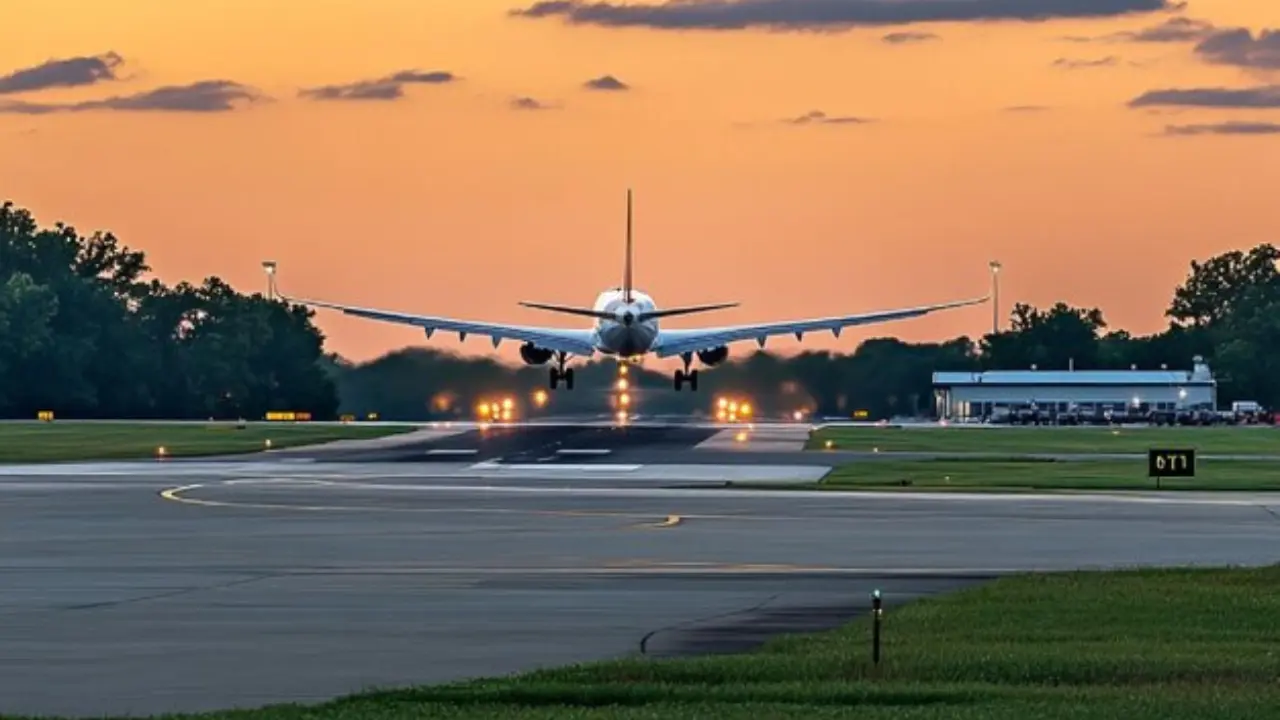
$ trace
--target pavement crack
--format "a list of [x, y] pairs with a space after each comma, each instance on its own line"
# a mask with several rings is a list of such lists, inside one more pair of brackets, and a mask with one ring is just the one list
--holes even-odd
[[80, 611], [104, 609], [141, 603], [168, 599], [196, 593], [230, 588], [258, 582], [280, 576], [280, 573], [267, 573], [215, 584], [183, 588], [164, 592], [124, 599], [72, 605], [53, 609], [59, 611]]
[[655, 636], [661, 633], [669, 632], [711, 621], [720, 620], [742, 614], [754, 612], [761, 609], [783, 596], [784, 593], [777, 593], [766, 598], [755, 605], [726, 612], [691, 619], [653, 630], [643, 636], [640, 641], [639, 648], [641, 655], [646, 654], [649, 641]]

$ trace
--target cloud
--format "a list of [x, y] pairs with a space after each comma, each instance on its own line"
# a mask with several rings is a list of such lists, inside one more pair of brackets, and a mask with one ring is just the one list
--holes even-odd
[[49, 60], [39, 65], [17, 70], [0, 77], [0, 94], [8, 94], [60, 87], [72, 87], [92, 85], [102, 81], [117, 80], [115, 69], [124, 62], [121, 56], [112, 51], [101, 55]]
[[814, 110], [797, 117], [787, 119], [783, 121], [788, 124], [799, 125], [812, 125], [816, 124], [827, 125], [862, 124], [874, 122], [870, 119], [851, 116], [829, 116], [821, 111]]
[[1183, 17], [1174, 17], [1154, 26], [1134, 31], [1124, 31], [1096, 37], [1088, 37], [1072, 36], [1065, 39], [1077, 42], [1132, 42], [1155, 43], [1190, 42], [1204, 39], [1217, 32], [1217, 28], [1209, 21]]
[[1004, 112], [1023, 113], [1045, 112], [1049, 110], [1050, 108], [1046, 106], [1036, 105], [1018, 105], [1004, 108]]
[[451, 72], [443, 71], [431, 71], [405, 70], [383, 78], [303, 89], [299, 91], [299, 96], [317, 100], [395, 100], [403, 97], [405, 84], [443, 84], [457, 81], [458, 77]]
[[904, 44], [916, 42], [922, 42], [941, 39], [937, 34], [925, 32], [894, 32], [886, 35], [881, 38], [883, 42], [891, 44]]
[[1209, 88], [1163, 89], [1149, 91], [1135, 98], [1127, 104], [1131, 107], [1173, 106], [1229, 108], [1280, 108], [1280, 84], [1247, 88]]
[[1215, 33], [1201, 41], [1195, 48], [1195, 53], [1209, 63], [1231, 65], [1248, 68], [1273, 69], [1280, 69], [1280, 30], [1263, 30], [1255, 37], [1251, 31], [1245, 28], [1232, 28]]
[[511, 108], [517, 110], [542, 110], [553, 109], [555, 106], [538, 100], [531, 97], [523, 96], [514, 98], [511, 102]]
[[1077, 59], [1059, 58], [1053, 62], [1053, 66], [1065, 69], [1079, 69], [1114, 66], [1119, 62], [1119, 58], [1115, 56], [1108, 56], [1103, 58], [1094, 60]]
[[1176, 9], [1179, 4], [1170, 0], [678, 0], [654, 4], [572, 0], [542, 0], [524, 8], [508, 11], [511, 16], [531, 18], [559, 17], [570, 23], [615, 27], [644, 27], [656, 29], [694, 29], [725, 30], [764, 28], [787, 30], [844, 29], [856, 26], [874, 26], [923, 22], [998, 20], [1038, 21], [1055, 18], [1094, 18]]
[[238, 103], [244, 101], [253, 102], [267, 99], [250, 87], [226, 80], [211, 80], [198, 82], [183, 86], [167, 86], [136, 94], [74, 103], [33, 103], [18, 101], [0, 102], [0, 113], [37, 115], [61, 112], [77, 112], [99, 110], [128, 111], [205, 112], [223, 112], [237, 109]]
[[1189, 136], [1212, 134], [1217, 135], [1265, 135], [1280, 134], [1280, 124], [1264, 122], [1244, 122], [1235, 121], [1212, 124], [1173, 125], [1165, 127], [1164, 135]]
[[629, 90], [630, 86], [611, 75], [606, 75], [586, 81], [583, 86], [589, 89], [607, 91], [622, 91]]

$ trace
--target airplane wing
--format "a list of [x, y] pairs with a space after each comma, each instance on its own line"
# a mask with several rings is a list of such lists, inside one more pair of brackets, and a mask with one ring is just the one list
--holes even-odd
[[592, 330], [585, 330], [510, 325], [478, 322], [347, 306], [323, 301], [280, 297], [292, 303], [341, 311], [345, 314], [370, 319], [419, 327], [423, 329], [428, 338], [436, 331], [455, 332], [462, 341], [470, 334], [490, 337], [495, 348], [504, 340], [513, 340], [531, 343], [545, 350], [557, 351], [585, 357], [593, 356], [595, 349]]
[[918, 317], [936, 311], [978, 304], [988, 301], [988, 297], [912, 308], [845, 316], [722, 327], [662, 330], [654, 349], [656, 355], [663, 358], [722, 346], [734, 342], [753, 339], [763, 348], [768, 337], [780, 335], [795, 335], [797, 339], [802, 339], [804, 333], [820, 331], [831, 331], [837, 338], [843, 328]]

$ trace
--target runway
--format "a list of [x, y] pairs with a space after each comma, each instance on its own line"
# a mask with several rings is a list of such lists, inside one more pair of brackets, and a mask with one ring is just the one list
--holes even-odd
[[[0, 713], [84, 715], [213, 710], [291, 701], [320, 701], [368, 687], [433, 683], [641, 652], [656, 655], [747, 649], [773, 633], [831, 627], [864, 611], [870, 591], [881, 588], [889, 606], [1020, 570], [1160, 564], [1265, 564], [1277, 561], [1280, 503], [1267, 496], [975, 496], [779, 492], [718, 487], [731, 480], [812, 479], [824, 468], [690, 462], [690, 446], [712, 438], [658, 433], [635, 443], [634, 454], [588, 461], [549, 452], [547, 443], [509, 439], [503, 453], [412, 462], [440, 444], [300, 451], [238, 461], [155, 462], [0, 468], [0, 581]], [[645, 456], [665, 457], [679, 466], [635, 462]]]

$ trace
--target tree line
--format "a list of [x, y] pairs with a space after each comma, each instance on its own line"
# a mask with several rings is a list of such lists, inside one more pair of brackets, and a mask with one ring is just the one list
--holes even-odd
[[[31, 213], [6, 202], [0, 214], [0, 417], [33, 417], [41, 409], [76, 418], [259, 418], [272, 410], [302, 410], [319, 419], [374, 412], [389, 420], [469, 418], [479, 400], [515, 396], [526, 412], [599, 412], [611, 402], [616, 366], [609, 360], [594, 360], [579, 368], [575, 390], [552, 392], [546, 408], [535, 410], [529, 398], [546, 384], [545, 367], [508, 366], [491, 358], [469, 358], [438, 348], [405, 348], [364, 363], [353, 363], [327, 351], [311, 310], [257, 294], [242, 294], [217, 277], [170, 287], [151, 277], [144, 253], [126, 247], [111, 233], [80, 234], [65, 224], [40, 229]], [[1175, 288], [1166, 310], [1167, 328], [1141, 337], [1109, 327], [1101, 310], [1058, 303], [1045, 309], [1018, 302], [1001, 332], [930, 343], [906, 343], [890, 337], [869, 338], [850, 353], [806, 352], [788, 358], [751, 348], [703, 375], [698, 393], [671, 393], [670, 375], [634, 367], [629, 376], [638, 410], [649, 414], [707, 412], [717, 394], [749, 396], [761, 413], [780, 414], [800, 410], [829, 416], [864, 411], [873, 417], [933, 413], [932, 372], [947, 370], [1189, 368], [1194, 355], [1204, 356], [1216, 372], [1221, 403], [1242, 398], [1280, 407], [1280, 280], [1276, 267], [1280, 249], [1266, 244], [1191, 262], [1186, 279]]]
[[144, 253], [126, 247], [111, 233], [80, 234], [68, 224], [41, 229], [30, 212], [5, 201], [0, 214], [0, 417], [32, 418], [45, 409], [67, 418], [259, 418], [275, 408], [306, 408], [320, 416], [331, 416], [338, 407], [335, 382], [322, 365], [323, 337], [305, 309], [238, 292], [220, 278], [209, 277], [198, 286], [183, 282], [171, 287], [145, 276], [150, 272]]

